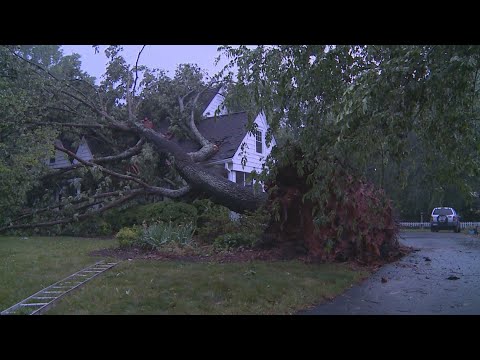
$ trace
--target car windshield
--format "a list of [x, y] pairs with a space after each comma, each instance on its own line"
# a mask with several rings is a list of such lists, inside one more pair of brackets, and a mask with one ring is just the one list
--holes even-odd
[[447, 209], [442, 208], [440, 209], [435, 209], [433, 213], [433, 215], [452, 215], [453, 213], [453, 211], [452, 210], [447, 208]]

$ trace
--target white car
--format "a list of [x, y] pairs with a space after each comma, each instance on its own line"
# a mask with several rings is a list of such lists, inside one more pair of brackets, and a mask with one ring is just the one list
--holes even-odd
[[438, 207], [433, 209], [430, 222], [431, 226], [431, 232], [437, 232], [443, 229], [453, 229], [456, 233], [460, 232], [460, 217], [454, 209], [450, 207]]

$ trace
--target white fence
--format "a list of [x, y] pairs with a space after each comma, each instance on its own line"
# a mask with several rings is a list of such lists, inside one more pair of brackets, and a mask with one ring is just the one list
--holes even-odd
[[[413, 228], [430, 228], [430, 222], [400, 222], [400, 227]], [[480, 227], [480, 222], [460, 222], [460, 226], [462, 229], [467, 228], [473, 228]]]

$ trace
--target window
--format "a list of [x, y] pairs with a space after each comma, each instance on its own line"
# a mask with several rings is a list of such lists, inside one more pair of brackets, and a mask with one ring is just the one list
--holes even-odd
[[263, 153], [262, 144], [262, 133], [261, 131], [257, 131], [255, 132], [256, 144], [256, 152], [259, 153]]
[[50, 160], [50, 164], [56, 163], [55, 162], [55, 157], [51, 157]]
[[245, 178], [245, 173], [241, 171], [236, 171], [236, 183], [240, 185], [244, 186]]
[[240, 185], [249, 187], [253, 186], [253, 178], [250, 173], [248, 173], [240, 171], [236, 171], [236, 183]]
[[451, 209], [447, 208], [438, 208], [434, 210], [432, 215], [453, 215], [453, 211]]

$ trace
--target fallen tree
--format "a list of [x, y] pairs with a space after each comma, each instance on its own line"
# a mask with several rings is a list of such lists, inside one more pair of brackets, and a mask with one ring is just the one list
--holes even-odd
[[263, 236], [263, 246], [282, 248], [286, 257], [306, 256], [310, 259], [322, 261], [347, 261], [352, 260], [363, 263], [381, 262], [396, 259], [405, 252], [398, 242], [398, 225], [395, 220], [391, 201], [386, 196], [384, 192], [366, 181], [354, 177], [348, 173], [341, 161], [334, 161], [336, 165], [331, 172], [326, 172], [322, 175], [326, 185], [321, 196], [310, 196], [312, 184], [308, 184], [307, 179], [311, 173], [306, 168], [299, 174], [296, 165], [302, 158], [302, 151], [294, 145], [288, 145], [285, 150], [294, 155], [289, 163], [279, 163], [276, 176], [267, 185], [272, 189], [266, 206], [275, 212]]
[[[435, 147], [451, 141], [450, 134], [455, 132], [457, 146], [445, 154], [452, 161], [468, 148], [474, 146], [478, 134], [471, 122], [478, 117], [478, 48], [420, 46], [416, 47], [320, 46], [260, 46], [253, 50], [246, 48], [224, 48], [224, 52], [232, 57], [231, 66], [239, 66], [237, 80], [228, 74], [222, 78], [253, 115], [264, 110], [273, 133], [284, 135], [296, 145], [275, 150], [268, 162], [270, 173], [262, 178], [269, 183], [269, 193], [257, 193], [208, 171], [202, 164], [218, 151], [218, 145], [211, 143], [196, 127], [199, 117], [195, 107], [202, 92], [218, 84], [220, 78], [203, 81], [201, 71], [191, 66], [181, 67], [173, 79], [138, 65], [140, 54], [134, 67], [129, 67], [120, 54], [121, 47], [108, 47], [109, 63], [105, 78], [98, 87], [74, 67], [72, 71], [59, 74], [54, 68], [36, 62], [12, 45], [0, 48], [7, 67], [12, 65], [12, 76], [7, 70], [2, 81], [21, 95], [29, 92], [35, 83], [35, 102], [24, 108], [18, 105], [25, 131], [36, 129], [52, 129], [59, 133], [66, 129], [72, 132], [89, 131], [108, 144], [112, 152], [96, 160], [84, 161], [60, 144], [56, 149], [79, 161], [67, 170], [47, 175], [51, 179], [70, 173], [85, 178], [90, 174], [92, 186], [76, 198], [66, 199], [56, 211], [45, 210], [40, 213], [54, 217], [46, 221], [26, 222], [27, 216], [8, 217], [0, 231], [66, 223], [87, 218], [145, 194], [155, 194], [175, 198], [196, 191], [237, 212], [251, 211], [265, 205], [273, 216], [264, 238], [266, 244], [277, 244], [322, 260], [357, 260], [368, 262], [395, 257], [398, 253], [397, 231], [392, 214], [392, 206], [383, 192], [366, 181], [365, 173], [373, 164], [379, 168], [375, 181], [379, 188], [383, 187], [385, 163], [404, 159], [409, 155], [407, 136], [414, 132], [423, 143]], [[170, 135], [157, 131], [143, 121], [145, 117], [170, 124], [172, 132], [196, 141], [199, 149], [188, 152], [171, 139]], [[478, 157], [455, 165], [475, 170]], [[37, 208], [50, 209], [52, 205], [40, 201], [32, 203]], [[432, 128], [440, 124], [442, 132], [432, 138]], [[104, 210], [98, 208], [99, 194], [110, 194], [101, 198]], [[5, 119], [18, 126], [18, 118], [11, 116]]]

